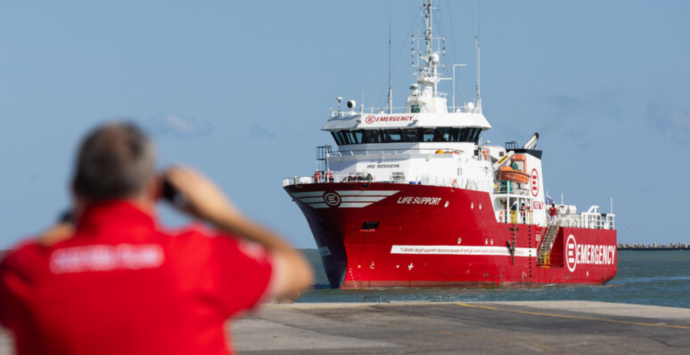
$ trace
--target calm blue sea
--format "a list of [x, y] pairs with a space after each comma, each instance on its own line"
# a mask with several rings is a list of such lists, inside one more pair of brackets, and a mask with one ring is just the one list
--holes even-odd
[[362, 302], [366, 296], [380, 296], [383, 301], [399, 301], [422, 300], [438, 301], [441, 295], [443, 301], [464, 302], [539, 300], [583, 300], [640, 304], [690, 308], [690, 251], [618, 251], [618, 275], [609, 283], [602, 286], [555, 286], [533, 287], [463, 288], [408, 288], [349, 290], [330, 289], [317, 250], [307, 249], [303, 251], [312, 263], [316, 272], [317, 287], [304, 294], [297, 302]]

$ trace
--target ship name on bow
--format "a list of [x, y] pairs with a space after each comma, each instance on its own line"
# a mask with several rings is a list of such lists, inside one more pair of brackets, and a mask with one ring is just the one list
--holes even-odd
[[440, 202], [442, 198], [436, 197], [400, 197], [397, 202], [399, 204], [405, 204], [426, 205], [439, 205]]

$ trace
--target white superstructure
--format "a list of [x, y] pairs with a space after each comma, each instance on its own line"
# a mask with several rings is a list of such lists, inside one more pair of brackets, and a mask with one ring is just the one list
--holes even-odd
[[[503, 222], [536, 224], [546, 226], [547, 220], [541, 158], [541, 151], [536, 149], [538, 133], [520, 147], [514, 142], [506, 143], [505, 147], [481, 143], [481, 134], [492, 127], [482, 113], [479, 82], [477, 82], [477, 100], [456, 107], [448, 106], [446, 94], [439, 92], [438, 85], [441, 81], [455, 79], [441, 77], [439, 59], [446, 52], [441, 47], [442, 38], [433, 36], [431, 23], [433, 6], [426, 0], [423, 13], [427, 23], [423, 37], [413, 38], [413, 43], [424, 43], [423, 49], [414, 51], [419, 68], [415, 74], [416, 82], [411, 85], [404, 107], [394, 113], [389, 100], [388, 108], [366, 110], [352, 101], [347, 102], [348, 109], [340, 109], [342, 99], [338, 97], [338, 109], [331, 111], [331, 116], [321, 129], [331, 133], [338, 146], [338, 151], [332, 151], [330, 146], [319, 147], [319, 174], [314, 177], [295, 177], [284, 180], [284, 185], [349, 181], [366, 181], [445, 186], [486, 192], [490, 194], [497, 221]], [[477, 58], [480, 49], [477, 41]]]

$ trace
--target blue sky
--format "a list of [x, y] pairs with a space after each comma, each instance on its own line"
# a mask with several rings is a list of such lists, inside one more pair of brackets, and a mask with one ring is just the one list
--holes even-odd
[[[316, 145], [334, 144], [328, 134], [320, 131], [337, 96], [384, 106], [388, 68], [388, 18], [392, 19], [394, 106], [403, 106], [406, 89], [412, 83], [409, 32], [416, 32], [420, 1], [199, 1], [191, 2], [157, 1], [116, 2], [94, 1], [32, 2], [7, 0], [0, 3], [0, 219], [4, 232], [0, 237], [0, 250], [47, 227], [69, 203], [68, 186], [75, 147], [85, 132], [107, 119], [128, 118], [145, 126], [158, 142], [161, 167], [174, 163], [194, 165], [218, 182], [245, 213], [282, 233], [298, 247], [315, 247], [305, 219], [280, 186], [283, 177], [313, 173]], [[606, 212], [613, 196], [620, 242], [690, 242], [684, 222], [690, 170], [685, 158], [690, 151], [690, 48], [688, 44], [690, 1], [484, 1], [481, 6], [482, 61], [482, 93], [485, 115], [494, 128], [483, 136], [495, 143], [516, 140], [523, 143], [534, 131], [542, 135], [538, 146], [544, 150], [544, 179], [551, 196], [584, 210], [596, 203]], [[459, 96], [466, 87], [473, 98], [475, 1], [443, 1], [440, 33], [446, 37], [447, 63], [468, 63], [467, 83], [458, 83]], [[164, 207], [160, 213], [167, 224], [177, 225], [185, 221]]]

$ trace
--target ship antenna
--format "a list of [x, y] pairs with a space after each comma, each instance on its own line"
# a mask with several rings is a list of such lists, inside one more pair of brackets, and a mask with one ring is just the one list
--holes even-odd
[[389, 75], [388, 79], [389, 83], [388, 104], [388, 113], [392, 115], [392, 94], [391, 73], [391, 36], [392, 20], [392, 16], [393, 15], [389, 14], [389, 66]]
[[476, 21], [477, 25], [476, 32], [476, 69], [477, 71], [476, 76], [477, 102], [477, 112], [480, 113], [482, 112], [481, 98], [480, 91], [480, 8], [481, 4], [479, 0], [477, 2], [477, 17]]

